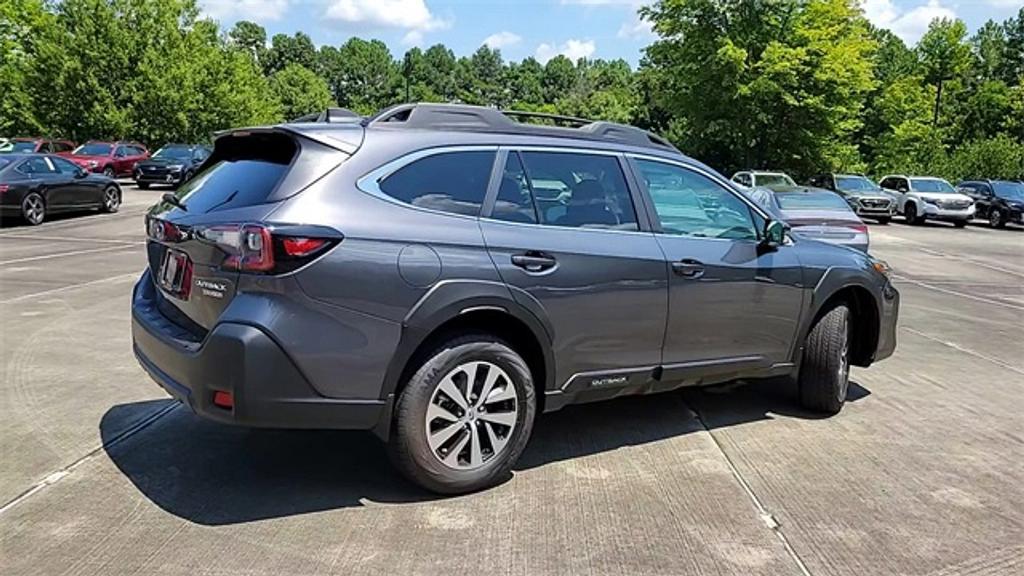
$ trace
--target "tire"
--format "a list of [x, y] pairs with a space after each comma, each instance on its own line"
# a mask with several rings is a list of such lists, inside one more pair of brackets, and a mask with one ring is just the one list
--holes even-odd
[[[487, 334], [468, 334], [448, 340], [429, 354], [406, 384], [396, 403], [392, 433], [388, 448], [393, 464], [411, 481], [431, 491], [444, 494], [461, 494], [487, 488], [505, 479], [527, 444], [535, 418], [536, 404], [533, 380], [527, 364], [513, 349], [501, 340]], [[476, 378], [495, 375], [490, 401], [483, 404], [471, 394], [467, 403], [464, 383], [471, 373], [478, 373]], [[474, 386], [474, 391], [482, 398], [485, 381]], [[461, 410], [454, 397], [459, 395], [458, 402], [467, 404], [470, 410]], [[511, 425], [497, 424], [496, 420], [508, 421]], [[477, 431], [477, 440], [473, 439], [472, 429]], [[428, 410], [434, 414], [428, 419]]]
[[35, 226], [39, 225], [45, 220], [46, 214], [46, 204], [44, 198], [39, 194], [34, 192], [27, 195], [22, 202], [21, 211], [23, 219], [29, 224]]
[[122, 200], [120, 190], [115, 186], [111, 185], [104, 189], [103, 199], [101, 207], [101, 210], [106, 213], [116, 213], [119, 209]]
[[147, 190], [151, 187], [149, 183], [141, 182], [137, 182], [136, 184], [139, 189], [143, 190]]
[[956, 228], [964, 228], [968, 225], [968, 220], [957, 220], [953, 222], [953, 223]]
[[823, 315], [817, 322], [807, 337], [798, 379], [800, 403], [805, 409], [828, 414], [837, 414], [842, 408], [846, 398], [849, 382], [849, 310], [845, 304], [839, 304]]
[[924, 219], [917, 215], [916, 205], [912, 202], [907, 202], [904, 207], [904, 217], [908, 225], [920, 225]]
[[109, 178], [114, 179], [116, 175], [114, 170], [112, 166], [108, 166], [106, 167], [105, 167], [102, 173], [104, 176]]
[[995, 208], [989, 209], [988, 217], [989, 225], [993, 228], [1004, 228], [1006, 225], [1006, 220], [1000, 210]]
[[890, 223], [891, 219], [890, 217], [880, 217], [876, 218], [876, 220], [879, 225], [887, 225]]

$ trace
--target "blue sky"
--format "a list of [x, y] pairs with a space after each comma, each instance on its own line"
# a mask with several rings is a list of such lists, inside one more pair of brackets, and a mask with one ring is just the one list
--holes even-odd
[[[532, 55], [544, 61], [560, 53], [570, 57], [623, 58], [634, 65], [639, 61], [643, 48], [654, 39], [649, 26], [636, 16], [637, 8], [650, 0], [234, 0], [199, 0], [205, 13], [217, 19], [226, 28], [242, 18], [264, 25], [269, 35], [302, 31], [310, 35], [315, 43], [336, 45], [353, 36], [382, 39], [398, 57], [410, 46], [426, 47], [438, 42], [444, 43], [460, 56], [470, 54], [484, 43], [500, 49], [505, 59], [518, 60]], [[972, 32], [988, 19], [1003, 20], [1017, 13], [1024, 0], [862, 0], [865, 13], [874, 23], [889, 28], [911, 44], [917, 41], [933, 17], [957, 17], [965, 21]]]

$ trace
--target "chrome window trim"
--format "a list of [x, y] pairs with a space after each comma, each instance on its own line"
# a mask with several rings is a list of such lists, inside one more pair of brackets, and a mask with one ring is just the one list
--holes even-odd
[[494, 152], [495, 157], [492, 161], [492, 171], [493, 163], [497, 161], [499, 146], [495, 145], [454, 145], [421, 149], [407, 154], [386, 163], [370, 171], [356, 181], [356, 188], [365, 193], [395, 205], [429, 213], [475, 220], [479, 219], [479, 215], [486, 203], [490, 182], [484, 192], [479, 210], [477, 215], [472, 215], [449, 212], [413, 205], [388, 195], [380, 187], [380, 182], [401, 169], [416, 161], [429, 157], [442, 154], [460, 152]]

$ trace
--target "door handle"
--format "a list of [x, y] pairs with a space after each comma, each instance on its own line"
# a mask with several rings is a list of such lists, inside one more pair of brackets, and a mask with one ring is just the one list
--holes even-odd
[[551, 269], [557, 264], [556, 260], [552, 257], [543, 253], [530, 251], [524, 254], [511, 255], [511, 260], [512, 264], [529, 272], [540, 272]]
[[679, 276], [690, 279], [696, 279], [704, 275], [705, 269], [704, 264], [696, 260], [689, 259], [685, 259], [681, 261], [672, 263], [672, 268], [674, 273]]

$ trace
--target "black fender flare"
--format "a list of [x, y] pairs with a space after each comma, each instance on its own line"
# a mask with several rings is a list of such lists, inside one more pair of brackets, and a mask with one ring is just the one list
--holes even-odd
[[840, 291], [850, 288], [862, 288], [870, 294], [874, 305], [877, 318], [881, 318], [883, 311], [878, 292], [879, 287], [872, 285], [872, 279], [868, 278], [862, 271], [856, 269], [841, 267], [830, 267], [822, 275], [812, 290], [809, 304], [802, 317], [797, 339], [794, 344], [792, 358], [794, 365], [799, 367], [803, 353], [804, 343], [815, 322], [823, 311], [823, 307]]
[[406, 366], [420, 346], [441, 326], [463, 314], [486, 310], [508, 314], [526, 326], [537, 341], [544, 356], [546, 384], [554, 381], [554, 361], [552, 351], [553, 331], [545, 316], [530, 309], [515, 298], [507, 285], [493, 281], [467, 280], [441, 281], [432, 287], [417, 303], [402, 321], [402, 334], [386, 374], [381, 392], [381, 399], [392, 401]]

